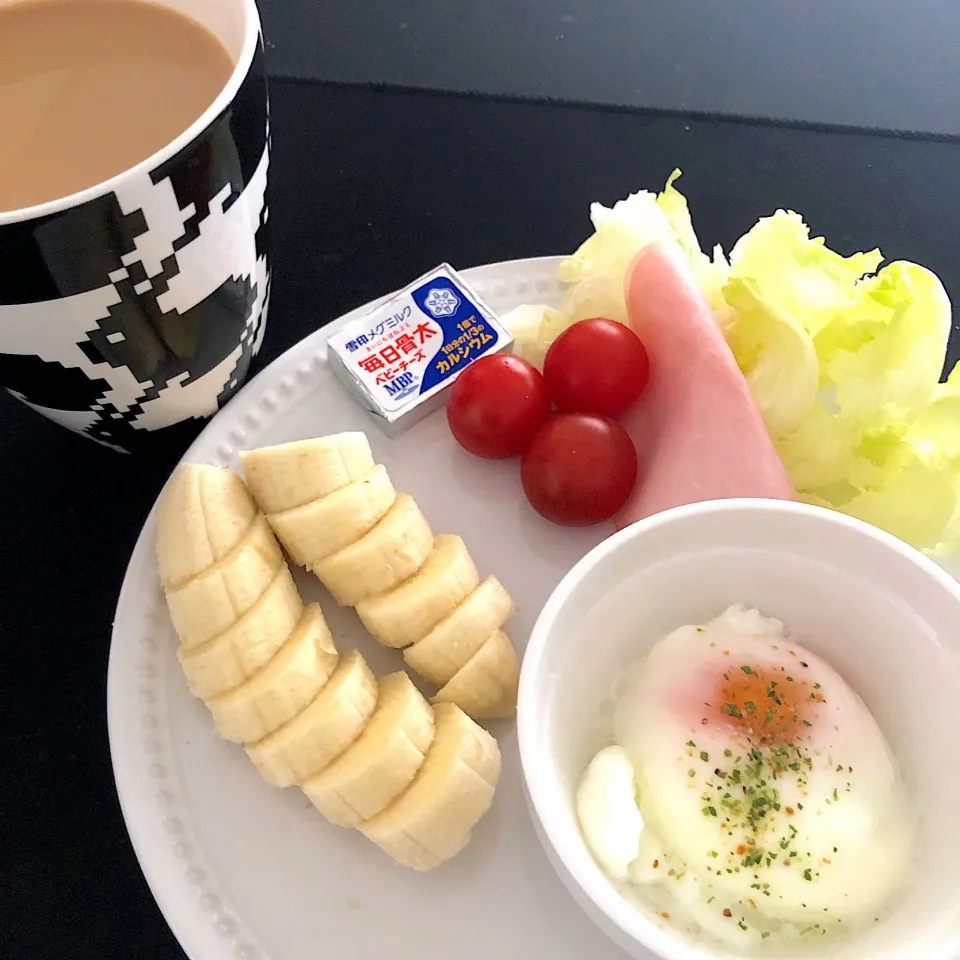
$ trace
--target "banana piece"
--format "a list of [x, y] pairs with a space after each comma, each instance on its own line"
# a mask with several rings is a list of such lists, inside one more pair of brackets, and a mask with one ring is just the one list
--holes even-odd
[[462, 539], [453, 535], [437, 535], [432, 551], [415, 575], [387, 592], [366, 599], [356, 604], [357, 613], [371, 635], [383, 645], [397, 648], [407, 646], [421, 639], [439, 622], [449, 615], [480, 584], [477, 569]]
[[481, 584], [448, 616], [437, 624], [425, 637], [403, 651], [404, 659], [410, 668], [439, 687], [443, 687], [480, 649], [495, 631], [499, 630], [516, 609], [511, 596], [497, 579], [491, 576]]
[[500, 775], [500, 753], [496, 740], [453, 704], [442, 703], [435, 706], [435, 734], [433, 743], [419, 772], [410, 787], [382, 812], [359, 826], [359, 830], [401, 864], [421, 871], [430, 870], [456, 854], [468, 843], [473, 828], [490, 807]]
[[321, 498], [344, 486], [369, 474], [375, 466], [368, 441], [363, 432], [348, 432], [320, 438], [298, 441], [241, 452], [240, 456], [250, 491], [264, 513], [269, 514], [291, 509]]
[[377, 464], [370, 473], [323, 497], [298, 507], [269, 515], [268, 519], [274, 531], [294, 561], [302, 567], [318, 561], [357, 541], [383, 518], [395, 501], [396, 493], [384, 466]]
[[347, 750], [320, 772], [303, 783], [302, 788], [315, 807], [331, 822], [339, 826], [352, 827], [376, 815], [408, 787], [418, 772], [432, 743], [434, 735], [433, 710], [405, 673], [398, 672], [381, 679], [376, 710], [360, 736]]
[[311, 569], [341, 605], [354, 606], [363, 600], [389, 590], [415, 573], [425, 561], [433, 545], [433, 535], [429, 525], [412, 497], [402, 493], [381, 521], [355, 543], [311, 565]]
[[241, 478], [229, 470], [209, 465], [188, 463], [178, 467], [169, 480], [159, 503], [157, 519], [157, 555], [160, 578], [164, 587], [175, 587], [224, 559], [247, 533], [257, 513], [256, 506]]
[[354, 651], [342, 656], [331, 678], [310, 704], [291, 720], [259, 741], [247, 745], [246, 751], [263, 777], [270, 783], [279, 787], [298, 785], [324, 768], [356, 740], [374, 712], [378, 697], [377, 681], [361, 655]]
[[277, 652], [262, 669], [241, 685], [206, 701], [220, 736], [237, 743], [245, 743], [259, 740], [289, 721], [310, 703], [328, 681], [338, 663], [339, 655], [319, 605], [311, 604], [305, 608], [297, 626]]
[[180, 585], [166, 589], [167, 601], [173, 623], [184, 647], [195, 647], [223, 633], [257, 602], [284, 563], [281, 549], [265, 518], [261, 514], [254, 522], [248, 534], [228, 555], [213, 566]]
[[511, 716], [516, 709], [519, 674], [519, 665], [516, 653], [509, 637], [501, 630], [497, 630], [474, 655], [439, 691], [434, 698], [434, 703], [445, 702], [454, 703], [474, 719], [489, 719]]
[[288, 567], [283, 563], [258, 602], [223, 633], [202, 645], [188, 648], [180, 646], [178, 656], [191, 690], [196, 696], [206, 699], [233, 689], [252, 676], [269, 661], [295, 629], [303, 613], [303, 605]]

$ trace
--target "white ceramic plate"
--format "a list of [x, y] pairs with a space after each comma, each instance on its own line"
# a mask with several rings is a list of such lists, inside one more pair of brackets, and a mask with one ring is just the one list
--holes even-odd
[[[130, 836], [147, 880], [171, 928], [192, 960], [373, 960], [451, 957], [460, 960], [523, 960], [540, 955], [556, 960], [622, 960], [626, 955], [599, 932], [566, 893], [546, 859], [525, 808], [513, 721], [491, 724], [503, 752], [503, 773], [494, 806], [461, 856], [425, 876], [398, 867], [357, 832], [330, 827], [297, 789], [277, 790], [262, 782], [241, 748], [218, 739], [204, 705], [190, 695], [175, 655], [177, 641], [163, 600], [154, 559], [155, 517], [150, 513], [128, 566], [115, 619], [108, 675], [108, 724], [117, 788]], [[238, 468], [237, 450], [346, 430], [363, 429], [399, 489], [413, 493], [435, 529], [463, 535], [483, 575], [494, 573], [507, 585], [521, 608], [507, 628], [522, 651], [540, 608], [563, 575], [609, 531], [563, 529], [540, 519], [523, 499], [516, 462], [483, 462], [462, 452], [452, 440], [441, 412], [390, 441], [347, 396], [326, 366], [326, 336], [370, 307], [364, 307], [304, 339], [249, 383], [207, 427], [183, 459]], [[560, 292], [555, 276], [558, 257], [481, 266], [463, 273], [497, 312], [525, 302], [557, 302]], [[352, 611], [337, 608], [314, 578], [300, 572], [296, 578], [306, 600], [320, 600], [341, 649], [360, 648], [378, 674], [401, 668], [401, 658], [368, 638]]]
[[[138, 541], [123, 584], [114, 626], [108, 677], [108, 723], [116, 782], [128, 830], [146, 878], [169, 924], [191, 960], [373, 960], [437, 957], [477, 960], [549, 957], [553, 960], [619, 960], [625, 955], [596, 929], [564, 890], [540, 848], [524, 803], [513, 721], [490, 724], [503, 752], [503, 773], [494, 805], [462, 855], [432, 873], [418, 874], [399, 867], [360, 834], [328, 825], [298, 789], [277, 790], [262, 782], [241, 748], [218, 739], [204, 705], [190, 695], [175, 655], [177, 641], [163, 600], [154, 559], [155, 519], [151, 512]], [[522, 651], [540, 608], [569, 567], [609, 532], [604, 528], [571, 531], [543, 521], [524, 501], [516, 462], [484, 462], [463, 453], [451, 439], [443, 413], [433, 415], [392, 441], [348, 397], [327, 367], [325, 339], [366, 307], [307, 337], [249, 383], [205, 429], [183, 459], [238, 468], [237, 450], [346, 430], [364, 430], [398, 488], [414, 495], [436, 531], [463, 535], [483, 575], [497, 574], [520, 606], [507, 628]], [[557, 301], [556, 257], [478, 267], [463, 273], [495, 310], [504, 311], [526, 301]], [[315, 579], [301, 572], [296, 577], [305, 599], [320, 600], [341, 649], [360, 648], [378, 674], [401, 668], [402, 658], [368, 638], [352, 611], [337, 608]]]

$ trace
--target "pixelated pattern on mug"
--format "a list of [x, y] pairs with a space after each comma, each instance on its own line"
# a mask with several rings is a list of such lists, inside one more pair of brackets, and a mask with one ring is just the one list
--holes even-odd
[[125, 450], [136, 444], [138, 434], [216, 412], [242, 381], [263, 337], [269, 298], [270, 278], [267, 256], [267, 188], [270, 134], [261, 45], [233, 103], [193, 142], [151, 171], [123, 179], [113, 192], [43, 219], [0, 226], [4, 276], [0, 288], [0, 382], [18, 398], [54, 420], [101, 443]]

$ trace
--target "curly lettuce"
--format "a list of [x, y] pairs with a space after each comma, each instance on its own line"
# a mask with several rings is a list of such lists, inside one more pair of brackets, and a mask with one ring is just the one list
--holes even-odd
[[550, 344], [561, 332], [580, 320], [600, 316], [628, 324], [623, 278], [632, 260], [647, 245], [661, 241], [674, 241], [683, 249], [698, 280], [715, 310], [722, 306], [721, 287], [726, 279], [728, 264], [718, 246], [712, 258], [703, 253], [694, 231], [686, 200], [672, 185], [681, 173], [676, 169], [660, 194], [641, 191], [615, 203], [611, 209], [597, 202], [591, 205], [590, 216], [595, 232], [558, 268], [558, 279], [567, 286], [558, 310], [548, 313], [546, 305], [538, 305], [544, 322], [531, 326], [528, 304], [501, 317], [514, 339], [516, 352], [538, 365]]
[[719, 324], [801, 499], [865, 520], [936, 556], [960, 549], [960, 366], [939, 384], [951, 325], [951, 303], [938, 277], [918, 264], [900, 261], [884, 265], [879, 249], [845, 256], [828, 248], [796, 212], [781, 210], [761, 220], [734, 244], [728, 259], [718, 246], [709, 256], [698, 242], [686, 198], [673, 186], [680, 173], [675, 171], [660, 194], [641, 191], [609, 207], [591, 205], [594, 232], [559, 268], [558, 277], [567, 286], [558, 310], [540, 307], [504, 317], [524, 355], [539, 365], [551, 341], [572, 323], [595, 315], [627, 322], [623, 280], [633, 258], [650, 242], [673, 241], [680, 247]]

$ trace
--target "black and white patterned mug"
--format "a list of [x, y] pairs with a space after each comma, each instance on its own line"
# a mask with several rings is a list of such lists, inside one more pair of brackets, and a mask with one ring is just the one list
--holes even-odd
[[149, 433], [188, 419], [209, 416], [229, 398], [243, 380], [264, 334], [270, 290], [266, 197], [270, 143], [268, 102], [259, 16], [252, 0], [153, 0], [175, 9], [185, 9], [220, 40], [236, 65], [225, 87], [201, 117], [166, 147], [132, 169], [70, 197], [0, 215], [0, 386], [54, 421], [95, 440], [125, 451], [136, 448]]

